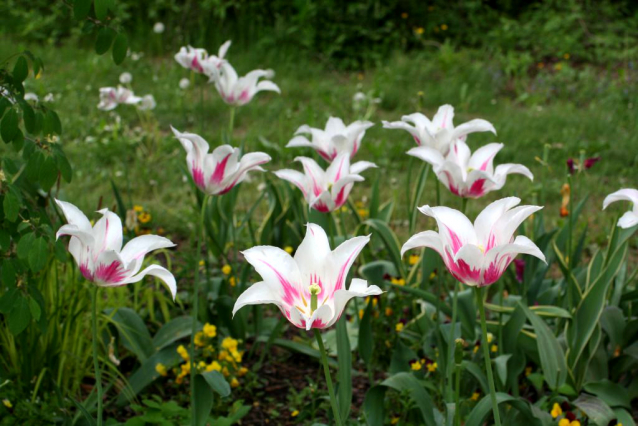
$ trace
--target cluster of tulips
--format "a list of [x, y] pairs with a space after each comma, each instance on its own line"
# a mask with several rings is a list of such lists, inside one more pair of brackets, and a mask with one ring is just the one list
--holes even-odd
[[[372, 236], [359, 236], [346, 240], [335, 248], [333, 230], [326, 231], [318, 224], [308, 223], [304, 240], [294, 252], [273, 246], [257, 246], [242, 251], [243, 257], [262, 278], [237, 297], [232, 314], [247, 305], [274, 304], [294, 326], [307, 330], [313, 329], [320, 350], [335, 423], [343, 424], [332, 384], [326, 353], [320, 331], [333, 326], [341, 317], [350, 298], [381, 295], [383, 290], [356, 277], [347, 283], [348, 272]], [[472, 222], [463, 212], [444, 206], [422, 206], [419, 210], [436, 221], [438, 231], [428, 230], [412, 236], [403, 246], [401, 255], [414, 248], [431, 248], [439, 254], [450, 273], [458, 282], [474, 288], [480, 315], [484, 354], [495, 425], [500, 423], [489, 351], [484, 305], [484, 288], [497, 282], [518, 254], [531, 255], [545, 261], [545, 256], [532, 240], [522, 235], [514, 236], [520, 224], [543, 207], [520, 205], [520, 198], [508, 197], [489, 204]], [[517, 173], [534, 179], [528, 168], [518, 164], [502, 164], [494, 167], [494, 158], [504, 144], [490, 143], [471, 152], [467, 142], [468, 135], [475, 132], [496, 132], [493, 124], [478, 118], [455, 127], [453, 123], [454, 109], [449, 105], [443, 105], [431, 120], [419, 113], [404, 116], [400, 122], [382, 122], [386, 129], [403, 129], [410, 133], [418, 146], [407, 153], [428, 163], [438, 179], [453, 194], [463, 198], [463, 210], [467, 199], [477, 199], [504, 186], [508, 174]], [[148, 275], [155, 276], [166, 284], [174, 299], [177, 283], [169, 270], [157, 264], [141, 270], [145, 255], [154, 250], [175, 246], [168, 238], [152, 235], [137, 236], [122, 247], [122, 225], [119, 217], [106, 209], [99, 212], [102, 216], [93, 226], [80, 210], [68, 202], [56, 201], [69, 223], [59, 229], [57, 236], [70, 235], [69, 250], [84, 277], [95, 285], [93, 309], [94, 352], [98, 401], [98, 424], [102, 423], [102, 388], [97, 360], [95, 299], [98, 287], [116, 287], [139, 281]], [[346, 126], [341, 119], [330, 117], [324, 129], [301, 125], [286, 147], [314, 149], [327, 163], [325, 169], [309, 157], [296, 157], [304, 172], [287, 169], [275, 171], [275, 175], [293, 184], [302, 192], [308, 207], [329, 215], [346, 202], [355, 182], [363, 181], [362, 172], [376, 165], [366, 161], [352, 162], [372, 121], [358, 121]], [[173, 128], [173, 132], [186, 151], [187, 166], [195, 184], [205, 195], [202, 207], [203, 212], [210, 197], [225, 194], [244, 180], [250, 171], [265, 171], [260, 166], [272, 160], [267, 154], [259, 152], [241, 154], [240, 149], [227, 145], [218, 146], [211, 153], [208, 141], [195, 133], [181, 132]], [[209, 77], [224, 101], [234, 108], [246, 104], [260, 91], [280, 91], [272, 81], [258, 79], [273, 76], [271, 71], [255, 70], [240, 78], [225, 57], [231, 42], [226, 42], [215, 57], [203, 50], [184, 46], [174, 58], [183, 67]], [[634, 208], [621, 218], [617, 225], [626, 228], [638, 224], [638, 190], [623, 189], [606, 197], [603, 208], [620, 199], [634, 203]], [[196, 350], [198, 297], [193, 297], [193, 332], [191, 338], [191, 355]], [[188, 368], [191, 375], [191, 399], [195, 392], [193, 376], [196, 368]], [[198, 246], [201, 247], [204, 217], [202, 213]], [[198, 277], [196, 272], [193, 292], [198, 293]]]

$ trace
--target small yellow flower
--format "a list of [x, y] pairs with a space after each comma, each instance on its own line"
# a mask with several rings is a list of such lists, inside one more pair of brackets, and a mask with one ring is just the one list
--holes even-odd
[[203, 332], [207, 337], [211, 338], [216, 337], [217, 333], [217, 331], [216, 326], [208, 323], [206, 323], [203, 328]]
[[564, 59], [566, 60], [570, 59], [570, 55], [569, 53], [565, 53], [563, 56]]
[[491, 346], [491, 352], [497, 352], [498, 350], [498, 346], [495, 344]]
[[237, 350], [238, 344], [238, 340], [235, 339], [231, 337], [228, 337], [224, 338], [221, 345], [224, 349], [232, 351]]
[[392, 277], [391, 279], [391, 283], [396, 285], [403, 286], [405, 285], [405, 279], [401, 278], [396, 278]]
[[554, 403], [554, 404], [550, 413], [554, 419], [561, 415], [563, 411], [562, 410], [561, 406], [557, 403]]
[[183, 345], [179, 345], [177, 349], [178, 354], [185, 360], [188, 361], [189, 359], [189, 354], [185, 347]]
[[474, 401], [478, 401], [478, 400], [480, 396], [481, 395], [477, 392], [474, 392], [471, 397], [471, 400]]
[[143, 212], [138, 216], [138, 220], [142, 223], [147, 223], [151, 221], [152, 217], [149, 212]]
[[540, 63], [537, 63], [537, 68], [539, 69], [543, 69], [545, 66], [546, 65], [542, 62], [538, 62]]
[[232, 267], [230, 265], [226, 264], [221, 269], [222, 273], [225, 275], [229, 275], [231, 273], [232, 269]]
[[299, 415], [299, 411], [297, 410], [295, 410], [291, 412], [291, 417], [295, 417]]
[[394, 313], [393, 312], [392, 308], [388, 307], [386, 307], [385, 310], [385, 314], [386, 316], [390, 316]]
[[143, 211], [144, 210], [143, 206], [138, 205], [134, 205], [133, 208], [134, 211], [138, 212], [138, 213]]
[[405, 12], [401, 13], [402, 20], [403, 19], [407, 19], [409, 15], [408, 14], [407, 12]]
[[563, 70], [562, 69], [563, 66], [562, 63], [558, 63], [556, 65], [555, 63], [554, 69], [557, 71]]
[[448, 27], [446, 24], [442, 24], [441, 26], [441, 30], [444, 31], [445, 31], [449, 28]]
[[202, 370], [205, 369], [206, 365], [207, 364], [203, 361], [200, 361], [197, 366], [198, 370]]
[[200, 267], [204, 267], [205, 266], [205, 262], [203, 259], [199, 261], [199, 265]]
[[369, 211], [366, 209], [358, 209], [357, 211], [359, 216], [362, 218], [367, 218], [369, 215]]
[[492, 343], [493, 339], [494, 339], [494, 335], [492, 333], [488, 332], [487, 335], [487, 339], [488, 343]]
[[226, 377], [227, 377], [231, 374], [230, 373], [227, 367], [223, 367], [222, 372], [222, 374]]
[[479, 348], [478, 344], [477, 346], [476, 344], [473, 349], [473, 353], [476, 354], [478, 352]]
[[3, 399], [2, 401], [3, 405], [7, 408], [12, 408], [13, 406], [9, 399]]
[[230, 384], [232, 388], [235, 388], [239, 386], [239, 382], [238, 379], [233, 377], [231, 380]]
[[395, 329], [397, 332], [401, 332], [403, 330], [404, 326], [404, 324], [399, 322], [399, 323], [396, 324]]
[[[575, 420], [570, 423], [570, 426], [581, 426], [581, 423], [577, 420]], [[619, 423], [617, 426], [622, 424]]]
[[229, 285], [230, 283], [231, 287], [235, 287], [237, 282], [236, 281], [236, 277], [232, 276], [229, 279]]
[[285, 252], [289, 254], [292, 254], [294, 250], [293, 247], [290, 246], [286, 246], [284, 249]]
[[418, 255], [410, 255], [409, 258], [409, 265], [411, 265], [412, 266], [417, 264], [420, 258], [420, 256]]
[[400, 419], [399, 417], [393, 417], [391, 420], [391, 424], [394, 425], [399, 423]]
[[216, 361], [212, 361], [211, 363], [207, 365], [205, 369], [207, 372], [214, 371], [220, 371], [222, 370], [222, 366]]
[[241, 367], [238, 371], [238, 373], [237, 373], [239, 377], [242, 377], [248, 373], [248, 369], [245, 367]]
[[200, 331], [195, 334], [194, 340], [194, 344], [199, 347], [202, 347], [206, 345], [206, 343], [204, 340], [204, 333]]
[[362, 81], [364, 78], [364, 74], [362, 73], [358, 73], [359, 74], [357, 76], [358, 80]]
[[424, 32], [424, 31], [423, 27], [419, 27], [415, 29], [415, 31], [418, 35], [422, 35]]
[[438, 366], [437, 362], [434, 362], [427, 364], [427, 368], [429, 372], [433, 372], [437, 370]]
[[525, 370], [525, 376], [530, 376], [528, 375], [532, 374], [532, 367], [526, 367]]
[[359, 319], [362, 319], [364, 314], [364, 310], [362, 309], [360, 309], [358, 313]]
[[424, 92], [422, 91], [418, 91], [417, 94], [417, 96], [422, 97], [424, 96]]
[[570, 422], [571, 423], [567, 418], [562, 418], [564, 419], [560, 419], [558, 423], [558, 426], [570, 426]]
[[430, 275], [429, 279], [432, 280], [434, 280], [436, 277], [436, 272], [432, 272]]
[[420, 362], [418, 361], [414, 361], [416, 362], [411, 363], [411, 369], [415, 371], [417, 371], [421, 370], [422, 366]]

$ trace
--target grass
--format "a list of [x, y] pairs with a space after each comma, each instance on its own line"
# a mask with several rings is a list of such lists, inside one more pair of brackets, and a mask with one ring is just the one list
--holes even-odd
[[[537, 202], [541, 188], [546, 195], [546, 208], [559, 221], [560, 189], [565, 182], [567, 157], [601, 156], [603, 160], [579, 179], [577, 198], [587, 193], [592, 196], [585, 215], [590, 225], [607, 227], [597, 222], [603, 196], [619, 188], [638, 186], [638, 179], [632, 169], [638, 159], [635, 148], [636, 113], [630, 101], [632, 88], [630, 81], [565, 67], [515, 79], [502, 74], [494, 60], [484, 59], [477, 51], [455, 51], [445, 45], [441, 50], [392, 56], [383, 67], [363, 72], [335, 72], [327, 65], [301, 57], [284, 57], [279, 53], [230, 50], [229, 58], [241, 74], [255, 68], [273, 68], [276, 72], [275, 80], [283, 94], [262, 93], [236, 113], [235, 140], [247, 149], [270, 152], [274, 161], [266, 166], [269, 171], [288, 166], [296, 155], [313, 155], [307, 150], [283, 148], [298, 126], [305, 123], [321, 128], [330, 115], [340, 116], [347, 122], [358, 119], [351, 106], [354, 92], [373, 90], [382, 100], [371, 119], [378, 124], [368, 131], [357, 159], [374, 161], [381, 169], [365, 172], [366, 183], [354, 186], [354, 200], [365, 198], [374, 179], [383, 179], [380, 184], [385, 199], [392, 198], [404, 205], [408, 156], [404, 153], [414, 145], [406, 132], [383, 129], [380, 120], [397, 120], [404, 114], [421, 111], [431, 116], [440, 104], [449, 103], [456, 107], [456, 124], [479, 116], [493, 122], [499, 135], [475, 134], [468, 139], [472, 150], [494, 140], [506, 143], [495, 164], [510, 162], [526, 164], [537, 178], [534, 183], [514, 174], [502, 190], [488, 195], [489, 201], [516, 193], [527, 203]], [[143, 55], [136, 61], [129, 57], [122, 66], [115, 66], [108, 55], [99, 57], [72, 44], [61, 46], [25, 46], [6, 40], [0, 42], [0, 57], [25, 48], [42, 57], [47, 70], [39, 80], [29, 80], [27, 89], [43, 98], [48, 92], [55, 95], [54, 105], [63, 122], [64, 134], [61, 141], [75, 170], [73, 182], [61, 187], [59, 196], [72, 201], [85, 210], [95, 209], [101, 199], [106, 206], [115, 203], [110, 181], [117, 183], [125, 198], [150, 210], [157, 225], [186, 236], [193, 225], [192, 194], [183, 180], [185, 153], [170, 131], [169, 124], [183, 131], [199, 132], [213, 145], [219, 144], [228, 119], [228, 109], [213, 88], [198, 77], [186, 92], [178, 87], [179, 80], [190, 75], [169, 56], [153, 57]], [[99, 87], [117, 85], [119, 74], [125, 70], [133, 74], [132, 87], [137, 95], [154, 94], [158, 105], [153, 112], [159, 134], [156, 147], [149, 140], [149, 126], [141, 121], [134, 108], [121, 106], [112, 113], [96, 110]], [[434, 186], [431, 180], [421, 202], [434, 204]], [[442, 202], [459, 209], [461, 201], [446, 193]], [[547, 168], [538, 161], [546, 145], [550, 147]], [[252, 182], [243, 185], [254, 187], [263, 178], [256, 174]], [[202, 87], [204, 102], [203, 115], [199, 105]], [[251, 200], [253, 191], [240, 191]], [[480, 200], [475, 209], [488, 203]], [[119, 120], [119, 131], [112, 130]]]

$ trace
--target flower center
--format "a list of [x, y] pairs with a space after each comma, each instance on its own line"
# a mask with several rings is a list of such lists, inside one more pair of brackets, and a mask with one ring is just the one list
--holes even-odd
[[478, 247], [484, 255], [485, 251], [485, 247], [481, 244], [479, 244]]
[[309, 289], [311, 297], [310, 306], [310, 315], [312, 315], [317, 308], [318, 301], [317, 300], [317, 296], [320, 292], [321, 291], [321, 287], [315, 283], [314, 283], [310, 285]]

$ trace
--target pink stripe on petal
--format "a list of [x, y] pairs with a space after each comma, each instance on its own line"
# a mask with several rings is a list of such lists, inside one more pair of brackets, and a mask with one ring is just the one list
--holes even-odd
[[121, 282], [126, 276], [126, 274], [122, 267], [121, 263], [117, 261], [113, 261], [110, 265], [99, 264], [95, 272], [95, 279], [105, 283], [116, 284]]
[[335, 182], [339, 180], [341, 176], [341, 172], [343, 167], [343, 162], [345, 161], [345, 157], [343, 157], [339, 166], [339, 168], [337, 172], [336, 176], [334, 180]]
[[225, 170], [228, 160], [231, 155], [232, 154], [228, 154], [227, 156], [223, 158], [220, 162], [216, 164], [215, 169], [212, 175], [211, 174], [210, 182], [218, 184], [219, 183], [223, 180], [225, 174]]
[[260, 259], [260, 261], [270, 268], [274, 272], [278, 279], [284, 293], [283, 297], [283, 301], [289, 305], [293, 305], [295, 300], [299, 299], [300, 297], [298, 290], [284, 277], [282, 276], [280, 272], [275, 269], [272, 265], [265, 261]]
[[459, 236], [453, 231], [449, 228], [446, 228], [451, 241], [453, 253], [456, 254], [458, 251], [463, 245], [461, 241]]
[[512, 260], [512, 256], [506, 256], [501, 259], [495, 258], [484, 272], [482, 281], [480, 285], [481, 287], [490, 285], [496, 282], [502, 275], [507, 267], [508, 267]]
[[311, 326], [311, 328], [319, 328], [319, 329], [323, 328], [328, 324], [323, 322], [322, 320], [317, 318], [317, 319], [314, 320]]
[[338, 208], [345, 204], [346, 199], [345, 192], [345, 187], [346, 186], [342, 187], [335, 200], [336, 208]]
[[492, 155], [481, 165], [480, 169], [481, 171], [485, 171], [490, 162], [494, 157], [496, 155]]
[[316, 202], [318, 203], [313, 204], [312, 208], [313, 208], [318, 211], [324, 213], [326, 213], [330, 211], [327, 206], [327, 205], [321, 202]]
[[85, 278], [90, 281], [93, 281], [94, 277], [88, 266], [88, 264], [83, 264], [79, 266], [80, 271]]
[[480, 197], [485, 194], [485, 192], [484, 185], [486, 180], [484, 179], [477, 179], [472, 185], [469, 190], [468, 195], [472, 197]]
[[199, 62], [197, 56], [195, 55], [191, 63], [191, 67], [192, 69], [201, 73], [203, 73], [203, 68]]
[[204, 175], [202, 169], [198, 168], [194, 164], [191, 170], [192, 176], [195, 183], [200, 189], [204, 190], [205, 188]]

